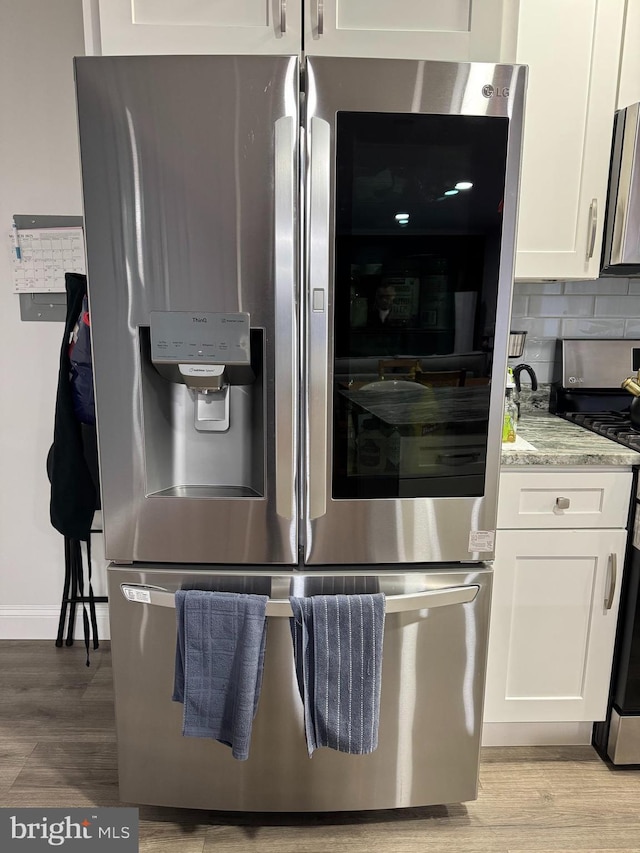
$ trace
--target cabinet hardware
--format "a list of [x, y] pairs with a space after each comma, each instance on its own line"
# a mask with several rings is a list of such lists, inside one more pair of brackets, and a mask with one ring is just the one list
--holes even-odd
[[605, 598], [604, 606], [606, 611], [611, 610], [613, 603], [617, 580], [617, 553], [611, 553], [609, 557], [609, 587], [607, 595]]
[[589, 212], [589, 226], [586, 259], [588, 262], [593, 256], [595, 246], [597, 229], [598, 215], [598, 209], [597, 198], [593, 198], [590, 205]]
[[317, 33], [318, 37], [322, 36], [324, 31], [324, 0], [317, 0]]
[[557, 497], [555, 503], [555, 510], [562, 510], [569, 509], [570, 505], [570, 499], [566, 497]]
[[287, 4], [287, 0], [280, 0], [280, 31], [283, 36], [286, 32], [286, 20]]

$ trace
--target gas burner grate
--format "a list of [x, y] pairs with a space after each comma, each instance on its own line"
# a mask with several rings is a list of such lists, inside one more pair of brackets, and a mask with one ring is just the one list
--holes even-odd
[[640, 450], [640, 432], [632, 427], [628, 412], [581, 412], [577, 413], [565, 413], [560, 416], [593, 432], [608, 438], [634, 450]]

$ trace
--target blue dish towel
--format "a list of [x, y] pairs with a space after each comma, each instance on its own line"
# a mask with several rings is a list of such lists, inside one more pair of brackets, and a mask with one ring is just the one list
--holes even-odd
[[177, 637], [173, 700], [184, 704], [183, 736], [212, 738], [231, 747], [233, 758], [244, 760], [248, 758], [252, 724], [257, 708], [262, 679], [266, 636], [266, 612], [267, 596], [179, 589], [175, 596], [177, 619]]
[[377, 749], [385, 605], [384, 593], [357, 595], [319, 595], [303, 598], [289, 598], [294, 616], [291, 622], [297, 680], [304, 708], [305, 731], [309, 757], [317, 747], [325, 746], [350, 754], [367, 754]]

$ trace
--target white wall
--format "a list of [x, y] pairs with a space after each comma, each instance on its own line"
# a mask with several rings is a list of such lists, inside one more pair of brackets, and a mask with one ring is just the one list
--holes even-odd
[[[56, 322], [21, 322], [18, 298], [11, 290], [9, 253], [3, 249], [0, 253], [0, 339], [3, 345], [0, 383], [0, 638], [55, 638], [64, 575], [63, 538], [49, 522], [49, 485], [44, 464], [51, 443], [59, 356], [63, 326]], [[13, 214], [53, 214], [80, 215], [82, 211], [72, 58], [84, 53], [81, 0], [0, 0], [0, 229], [1, 243], [5, 248]], [[97, 593], [104, 592], [104, 572], [99, 558]], [[101, 633], [104, 637], [104, 615]]]

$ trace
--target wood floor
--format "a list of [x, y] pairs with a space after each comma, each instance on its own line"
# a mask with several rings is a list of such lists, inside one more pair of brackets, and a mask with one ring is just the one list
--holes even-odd
[[[407, 810], [319, 815], [247, 815], [140, 807], [140, 852], [145, 853], [218, 853], [256, 851], [263, 853], [371, 853], [435, 853], [454, 850], [463, 853], [562, 853], [566, 851], [640, 853], [640, 770], [614, 769], [604, 764], [590, 747], [483, 749], [480, 798], [472, 803]], [[107, 643], [91, 655], [92, 665], [86, 669], [82, 645], [57, 650], [52, 642], [1, 641], [0, 646], [0, 806], [114, 806], [119, 804], [110, 657]]]

